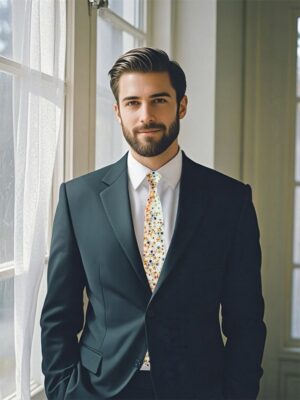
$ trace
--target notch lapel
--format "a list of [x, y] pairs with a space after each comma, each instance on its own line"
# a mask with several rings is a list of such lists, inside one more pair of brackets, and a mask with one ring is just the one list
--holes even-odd
[[196, 229], [199, 229], [205, 214], [204, 213], [208, 206], [210, 197], [210, 192], [206, 184], [205, 173], [205, 168], [195, 163], [191, 160], [182, 151], [183, 157], [182, 172], [181, 176], [177, 216], [173, 235], [159, 279], [152, 296], [151, 301], [166, 280], [168, 276], [175, 267], [180, 258], [184, 252]]
[[127, 154], [111, 167], [108, 172], [102, 180], [109, 186], [100, 193], [100, 197], [104, 208], [115, 235], [138, 277], [147, 291], [148, 295], [152, 293], [144, 270], [142, 261], [138, 247], [133, 226], [130, 202], [128, 191], [127, 155]]

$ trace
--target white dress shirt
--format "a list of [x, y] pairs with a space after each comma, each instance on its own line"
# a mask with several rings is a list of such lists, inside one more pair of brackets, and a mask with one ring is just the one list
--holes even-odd
[[[163, 176], [158, 183], [157, 190], [161, 201], [163, 213], [164, 225], [164, 236], [165, 254], [166, 256], [174, 230], [178, 205], [180, 180], [182, 167], [182, 153], [180, 149], [174, 158], [157, 170]], [[146, 176], [151, 170], [137, 161], [129, 151], [127, 160], [128, 172], [128, 186], [131, 209], [134, 229], [141, 257], [143, 258], [144, 215], [146, 203], [149, 193], [149, 185]]]

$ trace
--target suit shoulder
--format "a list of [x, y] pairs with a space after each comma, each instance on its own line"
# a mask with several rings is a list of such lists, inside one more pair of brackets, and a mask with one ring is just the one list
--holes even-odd
[[127, 152], [121, 159], [116, 162], [96, 170], [75, 178], [66, 182], [66, 186], [68, 189], [73, 191], [82, 190], [86, 188], [93, 188], [101, 191], [102, 189], [107, 187], [107, 183], [110, 183], [126, 170], [127, 164]]
[[218, 210], [224, 210], [224, 215], [240, 215], [241, 210], [252, 202], [252, 190], [250, 185], [246, 184], [239, 180], [229, 176], [223, 173], [203, 165], [196, 163], [193, 160], [189, 172], [193, 183], [192, 188], [194, 183], [198, 186], [192, 190], [198, 193], [200, 197], [202, 192], [206, 192], [208, 195], [210, 200], [211, 206]]
[[74, 178], [65, 182], [67, 186], [71, 187], [89, 183], [93, 183], [96, 181], [98, 182], [102, 180], [102, 179], [107, 173], [110, 169], [113, 164], [104, 167], [96, 170]]
[[221, 188], [235, 190], [240, 190], [244, 191], [246, 186], [250, 186], [237, 179], [225, 174], [220, 171], [214, 169], [195, 162], [195, 161], [189, 159], [190, 164], [191, 163], [196, 174], [204, 178], [207, 184], [212, 186], [216, 186]]
[[79, 207], [86, 203], [91, 196], [98, 196], [100, 192], [101, 192], [107, 188], [107, 184], [105, 183], [103, 179], [111, 169], [111, 165], [107, 166], [99, 169], [80, 176], [72, 179], [64, 183], [67, 197], [69, 204], [75, 205]]

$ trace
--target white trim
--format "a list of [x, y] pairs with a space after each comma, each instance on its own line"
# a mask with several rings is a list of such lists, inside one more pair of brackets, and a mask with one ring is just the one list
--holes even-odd
[[167, 52], [170, 58], [173, 59], [176, 48], [175, 28], [176, 16], [176, 12], [177, 2], [170, 0], [164, 0], [163, 2], [151, 1], [147, 1], [147, 9], [148, 13], [147, 18], [147, 38], [148, 44], [152, 47], [161, 49]]
[[67, 181], [73, 178], [84, 174], [94, 169], [94, 155], [90, 154], [90, 150], [94, 145], [94, 130], [95, 111], [94, 88], [95, 65], [92, 65], [95, 59], [96, 44], [91, 42], [96, 36], [95, 32], [97, 12], [92, 9], [90, 14], [87, 0], [67, 0], [67, 45], [66, 68], [66, 81], [68, 89], [66, 97], [65, 124], [65, 169], [64, 180]]
[[16, 75], [21, 75], [21, 64], [7, 58], [0, 55], [0, 69], [5, 72]]
[[15, 262], [12, 261], [8, 262], [0, 264], [0, 281], [6, 279], [10, 278], [14, 276], [14, 272], [15, 266], [14, 268], [14, 263]]
[[45, 82], [52, 83], [58, 83], [63, 82], [59, 79], [55, 78], [51, 75], [30, 68], [26, 66], [9, 59], [6, 58], [2, 56], [0, 56], [0, 73], [1, 71], [18, 76], [23, 76], [29, 74], [40, 79], [40, 76]]
[[67, 28], [66, 37], [67, 41], [66, 52], [66, 57], [65, 78], [67, 89], [65, 99], [65, 118], [64, 141], [64, 172], [63, 176], [64, 180], [73, 178], [73, 131], [74, 123], [73, 125], [74, 115], [74, 84], [73, 86], [74, 78], [74, 57], [75, 47], [74, 43], [75, 21], [75, 4], [73, 1], [67, 0], [67, 6], [66, 10], [67, 18]]
[[[39, 394], [44, 390], [44, 386], [34, 381], [31, 381], [30, 387], [30, 391], [31, 397], [32, 398], [38, 394]], [[9, 395], [2, 400], [17, 400], [16, 393], [17, 392], [15, 392], [10, 395]]]
[[132, 35], [141, 40], [145, 40], [147, 35], [146, 32], [142, 31], [142, 30], [135, 27], [131, 24], [122, 18], [111, 10], [106, 8], [101, 8], [103, 9], [99, 9], [98, 14], [99, 12], [99, 17], [102, 18], [117, 28], [126, 32]]
[[279, 359], [282, 360], [292, 360], [290, 359], [300, 360], [300, 348], [298, 347], [286, 347], [282, 349], [279, 354]]
[[[15, 272], [15, 266], [14, 261], [9, 261], [11, 262], [8, 262], [0, 264], [0, 281], [14, 276], [15, 275], [14, 270]], [[49, 254], [47, 254], [44, 259], [44, 265], [47, 266], [49, 258]]]
[[95, 150], [96, 142], [96, 101], [97, 79], [97, 74], [96, 70], [97, 66], [97, 13], [95, 13], [90, 15], [90, 25], [89, 36], [90, 46], [89, 85], [89, 116], [88, 114], [89, 122], [88, 147], [88, 171], [93, 171], [95, 168], [95, 160], [96, 154]]
[[148, 29], [148, 13], [149, 1], [145, 0], [143, 0], [141, 8], [139, 10], [139, 19], [143, 21], [143, 30], [147, 37]]

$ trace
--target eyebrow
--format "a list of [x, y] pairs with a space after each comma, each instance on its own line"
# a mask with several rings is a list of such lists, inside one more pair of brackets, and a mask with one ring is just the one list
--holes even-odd
[[[167, 92], [160, 92], [158, 93], [153, 94], [149, 97], [152, 98], [163, 97], [167, 97], [171, 98], [171, 95]], [[136, 100], [140, 99], [140, 97], [136, 96], [128, 96], [122, 99], [122, 103], [123, 102], [125, 101]]]
[[158, 92], [160, 93], [156, 93], [150, 96], [150, 98], [163, 97], [171, 97], [171, 95], [167, 92]]

